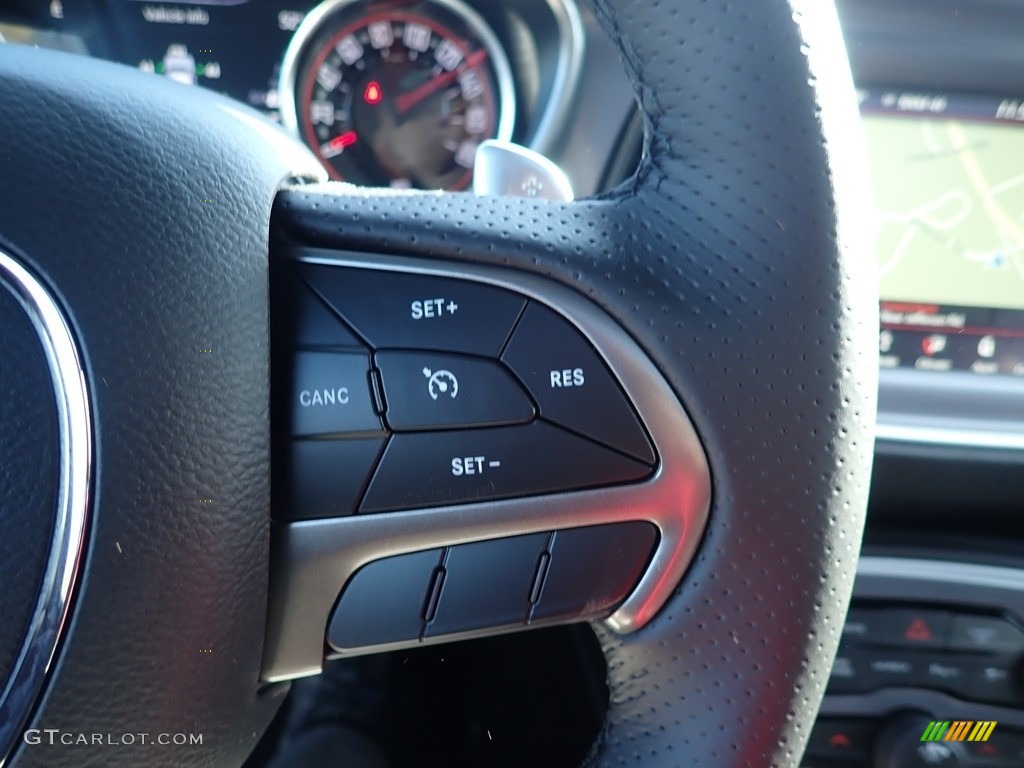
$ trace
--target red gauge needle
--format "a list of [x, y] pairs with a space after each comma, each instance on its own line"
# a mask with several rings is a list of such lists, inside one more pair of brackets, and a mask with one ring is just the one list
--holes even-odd
[[340, 151], [356, 143], [358, 139], [357, 133], [353, 131], [349, 131], [336, 137], [329, 142], [329, 148]]
[[443, 88], [458, 78], [463, 68], [467, 67], [471, 69], [480, 66], [487, 57], [487, 51], [482, 48], [468, 55], [464, 60], [464, 67], [441, 73], [410, 92], [399, 95], [395, 100], [396, 111], [400, 114], [407, 112], [430, 95]]

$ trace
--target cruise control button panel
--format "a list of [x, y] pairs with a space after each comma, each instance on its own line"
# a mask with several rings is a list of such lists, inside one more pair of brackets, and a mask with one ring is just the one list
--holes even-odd
[[267, 631], [261, 680], [273, 683], [317, 672], [327, 657], [350, 656], [599, 619], [622, 635], [642, 630], [672, 597], [691, 563], [708, 519], [713, 491], [706, 453], [672, 386], [631, 336], [597, 305], [572, 287], [525, 271], [389, 254], [377, 256], [311, 247], [293, 241], [277, 243], [283, 255], [270, 261], [271, 373], [271, 563]]
[[270, 307], [274, 324], [275, 413], [275, 431], [285, 430], [291, 446], [275, 449], [275, 518], [297, 520], [399, 511], [580, 490], [641, 481], [652, 476], [659, 460], [635, 409], [597, 350], [575, 325], [551, 307], [507, 289], [465, 279], [305, 262], [274, 264]]

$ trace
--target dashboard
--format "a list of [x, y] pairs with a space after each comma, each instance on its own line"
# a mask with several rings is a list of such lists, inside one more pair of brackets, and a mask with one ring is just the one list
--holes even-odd
[[[487, 138], [518, 142], [549, 156], [565, 169], [578, 195], [601, 193], [631, 175], [643, 153], [642, 127], [624, 74], [586, 7], [569, 0], [325, 0], [299, 0], [286, 6], [261, 0], [210, 0], [185, 4], [134, 0], [8, 0], [0, 10], [0, 34], [6, 42], [36, 45], [106, 58], [190, 85], [215, 89], [256, 108], [311, 148], [333, 178], [364, 185], [463, 191], [471, 184], [477, 146]], [[931, 4], [908, 0], [891, 7], [873, 0], [844, 0], [839, 3], [859, 92], [874, 188], [881, 295], [879, 353], [883, 376], [879, 437], [897, 443], [1004, 449], [1024, 448], [1024, 173], [1017, 159], [1024, 149], [1024, 101], [1011, 60], [964, 31], [998, 33], [1013, 5], [995, 0], [973, 7], [967, 29], [944, 28], [942, 18], [955, 26], [960, 5], [952, 0]]]
[[[1011, 0], [838, 0], [859, 98], [873, 184], [877, 249], [881, 297], [879, 320], [880, 410], [870, 519], [854, 606], [806, 764], [810, 768], [960, 765], [1006, 768], [1024, 765], [1024, 555], [1018, 530], [1024, 489], [1024, 49], [1020, 45], [1024, 6]], [[629, 85], [612, 48], [586, 7], [569, 0], [456, 0], [277, 2], [246, 0], [169, 3], [129, 0], [7, 0], [0, 8], [0, 35], [9, 43], [31, 44], [106, 58], [190, 85], [221, 91], [263, 112], [313, 149], [333, 178], [361, 184], [462, 190], [470, 183], [476, 146], [489, 137], [514, 141], [546, 154], [565, 170], [579, 196], [599, 194], [630, 177], [643, 155], [643, 129]], [[975, 745], [922, 747], [919, 737], [930, 721], [998, 722], [993, 738]]]

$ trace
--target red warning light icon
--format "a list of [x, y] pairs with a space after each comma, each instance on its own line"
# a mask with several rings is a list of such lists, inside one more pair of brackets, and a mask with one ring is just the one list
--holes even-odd
[[364, 99], [367, 104], [374, 105], [379, 104], [382, 99], [382, 92], [381, 87], [377, 81], [370, 81], [367, 85], [364, 91]]
[[829, 746], [839, 749], [849, 749], [853, 746], [852, 741], [847, 735], [841, 732], [837, 732], [830, 736], [828, 740]]
[[904, 633], [905, 639], [916, 642], [926, 642], [931, 641], [933, 636], [930, 628], [926, 622], [922, 619], [918, 618], [911, 621]]

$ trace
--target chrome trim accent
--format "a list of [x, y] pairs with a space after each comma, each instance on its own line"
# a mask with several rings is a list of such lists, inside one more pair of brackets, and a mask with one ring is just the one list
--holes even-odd
[[[320, 673], [323, 665], [325, 635], [331, 612], [344, 583], [363, 565], [380, 558], [442, 546], [545, 531], [636, 520], [649, 521], [658, 527], [661, 537], [649, 567], [634, 590], [618, 610], [604, 620], [614, 632], [631, 633], [646, 625], [672, 595], [693, 557], [707, 521], [711, 497], [710, 471], [700, 441], [676, 394], [650, 360], [626, 332], [585, 297], [567, 287], [534, 275], [492, 267], [429, 263], [415, 259], [303, 249], [298, 260], [329, 265], [450, 277], [499, 286], [560, 310], [585, 335], [609, 365], [649, 431], [662, 462], [651, 479], [637, 484], [576, 492], [414, 511], [275, 525], [272, 537], [270, 602], [262, 679], [269, 682]], [[415, 642], [363, 650], [377, 651], [419, 645]], [[509, 630], [505, 628], [457, 636], [476, 636]]]
[[939, 427], [898, 423], [889, 423], [881, 421], [876, 425], [876, 440], [940, 446], [1013, 450], [1024, 450], [1024, 434], [974, 429], [959, 429], [951, 427]]
[[857, 579], [874, 577], [962, 585], [974, 587], [1016, 591], [1024, 593], [1024, 568], [1018, 570], [1013, 568], [918, 558], [863, 556], [858, 563]]
[[33, 618], [26, 633], [25, 641], [6, 688], [0, 696], [0, 768], [20, 741], [21, 732], [42, 691], [68, 616], [84, 545], [92, 470], [92, 436], [89, 398], [84, 372], [73, 336], [58, 305], [44, 286], [14, 258], [0, 250], [0, 281], [14, 296], [33, 323], [45, 352], [52, 375], [60, 436], [60, 484], [53, 539]]
[[[299, 128], [298, 109], [296, 90], [299, 63], [309, 42], [321, 29], [323, 23], [330, 15], [363, 0], [326, 0], [308, 13], [300, 24], [286, 49], [279, 76], [278, 87], [282, 123], [292, 136], [306, 145]], [[476, 35], [487, 51], [495, 72], [500, 102], [499, 117], [496, 139], [503, 141], [512, 141], [517, 111], [515, 84], [510, 63], [499, 39], [480, 14], [461, 0], [422, 0], [445, 8], [463, 20]]]
[[964, 372], [933, 373], [902, 369], [882, 369], [879, 374], [879, 408], [876, 437], [881, 440], [908, 444], [1005, 450], [1024, 450], [1024, 378], [1004, 376], [986, 377]]
[[585, 27], [575, 0], [546, 0], [557, 23], [559, 40], [558, 61], [542, 116], [526, 145], [543, 155], [548, 156], [555, 150], [565, 122], [573, 108], [576, 90], [581, 76], [586, 46]]

